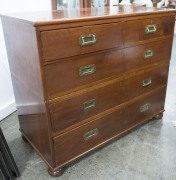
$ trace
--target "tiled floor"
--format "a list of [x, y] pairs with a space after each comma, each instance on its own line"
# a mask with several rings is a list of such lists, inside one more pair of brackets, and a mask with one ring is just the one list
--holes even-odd
[[176, 180], [176, 130], [173, 121], [176, 121], [176, 38], [175, 38], [170, 69], [168, 86], [165, 111], [164, 116], [162, 120], [151, 120], [148, 122], [121, 137], [91, 153], [70, 165], [62, 176], [58, 178], [53, 178], [48, 175], [46, 165], [30, 146], [30, 145], [22, 140], [20, 135], [18, 122], [17, 113], [11, 115], [0, 123], [3, 131], [22, 175], [20, 179], [23, 180], [47, 180], [51, 179], [70, 180]]

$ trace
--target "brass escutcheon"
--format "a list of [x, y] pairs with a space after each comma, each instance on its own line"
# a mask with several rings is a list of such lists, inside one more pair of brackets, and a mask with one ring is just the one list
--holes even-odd
[[94, 44], [97, 42], [97, 35], [95, 34], [89, 34], [85, 35], [81, 35], [79, 39], [79, 42], [80, 46], [84, 46]]
[[147, 78], [149, 79], [146, 79], [142, 81], [142, 85], [143, 87], [147, 86], [152, 83], [152, 78]]
[[154, 33], [156, 32], [157, 28], [156, 24], [152, 24], [154, 25], [147, 25], [145, 29], [145, 33], [147, 34]]
[[157, 28], [156, 24], [151, 24], [153, 25], [147, 25], [145, 28], [145, 33], [148, 34], [155, 33], [157, 29]]
[[96, 70], [96, 68], [95, 64], [90, 64], [92, 65], [83, 66], [79, 68], [79, 75], [81, 76], [85, 76], [91, 74], [93, 74]]
[[151, 58], [153, 55], [154, 57], [154, 50], [152, 49], [150, 50], [145, 51], [143, 56], [145, 60], [146, 59]]
[[96, 128], [84, 134], [84, 140], [86, 141], [96, 136], [97, 136], [98, 132], [98, 129]]
[[150, 105], [150, 103], [149, 103], [142, 105], [140, 108], [140, 112], [143, 112], [148, 110]]
[[95, 99], [88, 101], [82, 104], [82, 110], [85, 111], [89, 109], [91, 109], [95, 107], [96, 107], [97, 103], [97, 100]]

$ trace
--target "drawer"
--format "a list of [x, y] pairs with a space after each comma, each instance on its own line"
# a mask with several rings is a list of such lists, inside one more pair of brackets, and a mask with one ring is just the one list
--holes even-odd
[[123, 43], [123, 39], [122, 32], [123, 23], [119, 22], [120, 23], [115, 23], [99, 25], [81, 27], [65, 29], [48, 31], [43, 31], [41, 34], [44, 60], [47, 61], [76, 55], [81, 54], [83, 54], [110, 48], [117, 47], [121, 47]]
[[79, 157], [84, 154], [105, 143], [114, 138], [133, 127], [139, 125], [143, 121], [153, 117], [157, 113], [158, 113], [164, 109], [164, 105], [166, 88], [161, 88], [161, 89], [132, 103], [122, 107], [119, 109], [109, 114], [94, 120], [90, 122], [54, 138], [54, 143], [56, 162], [59, 165], [66, 162], [74, 159], [79, 156]]
[[[169, 60], [170, 58], [172, 42], [172, 38], [169, 39], [137, 46], [128, 48], [126, 48], [122, 51], [118, 50], [110, 50], [106, 52], [102, 53], [98, 53], [76, 57], [70, 58], [67, 60], [45, 66], [45, 72], [46, 86], [47, 92], [49, 99], [57, 98], [58, 96], [87, 87], [94, 83], [94, 84], [108, 78], [119, 75], [126, 72], [133, 71], [137, 69], [142, 68], [146, 66], [155, 64], [159, 63], [164, 60]], [[147, 58], [143, 58], [146, 52]], [[152, 50], [153, 56], [151, 53]]]
[[124, 44], [127, 45], [131, 43], [151, 39], [160, 37], [170, 35], [172, 34], [174, 30], [175, 16], [168, 16], [166, 17], [156, 18], [140, 20], [133, 21], [129, 21], [124, 23]]
[[129, 70], [130, 69], [134, 69], [138, 67], [147, 66], [152, 64], [156, 64], [162, 61], [163, 60], [170, 60], [172, 44], [172, 38], [168, 38], [170, 39], [167, 39], [151, 43], [143, 44], [145, 45], [134, 46], [129, 48], [125, 48], [124, 51], [124, 55], [125, 69]]
[[131, 76], [127, 78], [121, 80], [117, 80], [110, 84], [104, 85], [100, 87], [82, 94], [73, 97], [50, 105], [50, 109], [52, 126], [53, 133], [57, 133], [57, 132], [77, 123], [83, 120], [91, 117], [95, 115], [127, 101], [138, 96], [148, 92], [164, 85], [166, 85], [167, 81], [168, 71], [168, 64], [164, 64], [155, 68], [148, 70], [136, 73], [136, 75]]

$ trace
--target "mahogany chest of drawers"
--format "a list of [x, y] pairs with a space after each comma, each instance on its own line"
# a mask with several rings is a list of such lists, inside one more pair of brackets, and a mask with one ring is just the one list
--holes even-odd
[[20, 130], [23, 137], [27, 140], [46, 163], [48, 167], [48, 171], [50, 175], [57, 176], [63, 172], [63, 168], [68, 164], [73, 161], [135, 127], [152, 118], [162, 118], [164, 107], [169, 65], [171, 53], [174, 29], [175, 15], [175, 11], [173, 10], [139, 7], [128, 7], [119, 6], [97, 9], [80, 9], [45, 12], [16, 14], [7, 16], [2, 15], [2, 21], [9, 61], [17, 107], [19, 116]]

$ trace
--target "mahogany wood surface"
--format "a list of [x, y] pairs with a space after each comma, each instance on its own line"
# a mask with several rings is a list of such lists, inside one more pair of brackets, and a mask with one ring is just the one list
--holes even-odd
[[133, 20], [144, 20], [150, 18], [158, 18], [169, 16], [175, 16], [175, 13], [173, 12], [168, 12], [166, 13], [158, 13], [150, 15], [150, 17], [147, 14], [143, 15], [136, 16], [124, 17], [115, 18], [105, 19], [107, 18], [103, 19], [95, 18], [95, 20], [91, 21], [75, 21], [67, 23], [62, 23], [47, 25], [38, 26], [41, 31], [55, 30], [74, 27], [79, 27], [93, 25], [105, 24], [121, 22], [125, 22]]
[[[94, 26], [82, 27], [67, 29], [58, 30], [50, 31], [45, 31], [41, 33], [42, 35], [43, 53], [44, 59], [45, 61], [68, 57], [75, 55], [81, 54], [88, 53], [100, 50], [107, 49], [115, 47], [122, 47], [123, 40], [122, 39], [122, 30], [123, 24], [121, 23], [111, 23], [113, 24], [96, 25]], [[96, 34], [97, 36], [97, 41], [95, 44], [84, 46], [83, 47], [79, 45], [79, 39], [81, 35], [86, 35], [89, 34]]]
[[[113, 76], [118, 76], [123, 73], [133, 71], [145, 66], [158, 64], [164, 61], [168, 61], [170, 59], [172, 40], [172, 38], [163, 40], [138, 46], [134, 46], [132, 47], [119, 50], [120, 49], [115, 49], [104, 52], [82, 56], [75, 57], [66, 59], [60, 62], [52, 64], [45, 66], [46, 86], [48, 97], [50, 99], [56, 98], [61, 95], [67, 94], [69, 90], [70, 91], [75, 91], [84, 87], [90, 86], [90, 83], [94, 83]], [[96, 66], [96, 71], [92, 74], [80, 77], [79, 73], [79, 67], [90, 65], [93, 64]], [[154, 56], [144, 60], [144, 52], [151, 49], [154, 50]]]
[[45, 163], [46, 162], [52, 166], [54, 165], [52, 158], [51, 144], [51, 140], [49, 137], [48, 126], [48, 122], [46, 112], [46, 105], [44, 99], [43, 89], [42, 84], [42, 79], [40, 69], [39, 55], [38, 53], [37, 40], [35, 28], [26, 24], [22, 25], [16, 22], [2, 19], [3, 28], [5, 37], [5, 41], [7, 49], [10, 68], [16, 104], [18, 112], [21, 131], [25, 132], [25, 134], [35, 147], [42, 155], [45, 159]]
[[[78, 122], [88, 118], [113, 107], [128, 101], [138, 96], [162, 86], [167, 84], [168, 68], [168, 62], [167, 64], [163, 64], [152, 69], [147, 71], [139, 72], [131, 77], [129, 77], [120, 81], [118, 80], [106, 86], [103, 86], [83, 94], [78, 95], [69, 99], [56, 103], [50, 105], [51, 120], [52, 124], [53, 133], [56, 133], [61, 130], [77, 123]], [[98, 104], [94, 107], [85, 111], [82, 110], [82, 104], [96, 98]], [[152, 83], [144, 87], [142, 85], [142, 81], [147, 79], [151, 78]]]
[[[127, 45], [133, 42], [141, 41], [145, 40], [159, 37], [164, 36], [166, 36], [173, 33], [174, 25], [173, 21], [174, 21], [175, 16], [165, 16], [167, 17], [157, 18], [149, 18], [144, 20], [130, 21], [125, 22], [124, 27], [124, 37], [125, 45]], [[152, 24], [156, 25], [157, 29], [156, 28], [156, 33], [151, 33], [147, 34], [145, 33], [145, 29], [147, 25], [154, 25]]]
[[[61, 175], [65, 166], [76, 159], [154, 117], [161, 118], [164, 110], [164, 105], [171, 52], [175, 19], [174, 21], [175, 10], [140, 7], [131, 6], [127, 9], [121, 5], [116, 7], [79, 9], [26, 13], [22, 13], [7, 15], [1, 15], [9, 62], [18, 112], [19, 116], [20, 130], [22, 134], [44, 161], [47, 165], [49, 174], [53, 176], [57, 176]], [[93, 44], [85, 46], [80, 46], [79, 40], [80, 35], [97, 34], [97, 42]], [[91, 65], [96, 69], [84, 76], [80, 75], [81, 69]], [[145, 34], [146, 26], [156, 24], [156, 32]], [[151, 82], [143, 88], [142, 81], [151, 78]], [[90, 108], [92, 104], [88, 101], [97, 99], [97, 102]], [[147, 51], [149, 58], [143, 58]], [[89, 109], [84, 110], [85, 106]]]
[[141, 33], [141, 40], [144, 40], [153, 38], [161, 36], [166, 36], [173, 33], [174, 28], [174, 24], [173, 21], [175, 21], [175, 16], [169, 16], [167, 17], [162, 17], [160, 20], [156, 18], [148, 19], [144, 21], [142, 21], [142, 29], [144, 29], [147, 25], [152, 24], [156, 24], [157, 28], [156, 32], [158, 33], [156, 33], [146, 34], [145, 31], [142, 30]]
[[125, 18], [141, 16], [142, 17], [148, 15], [157, 15], [157, 13], [160, 17], [162, 14], [166, 14], [165, 15], [169, 13], [174, 15], [176, 12], [176, 10], [173, 9], [161, 8], [138, 6], [129, 6], [128, 9], [123, 6], [119, 5], [121, 6], [113, 6], [98, 8], [93, 8], [69, 9], [71, 10], [64, 9], [66, 10], [51, 11], [29, 12], [17, 13], [5, 14], [1, 14], [1, 17], [4, 17], [16, 20], [17, 21], [21, 21], [25, 23], [31, 24], [35, 26], [42, 26], [58, 24], [63, 24], [77, 22], [93, 21], [98, 20], [105, 20], [105, 19], [109, 20], [113, 19], [120, 20], [117, 18]]
[[[73, 159], [100, 144], [112, 137], [118, 134], [124, 130], [138, 123], [144, 119], [150, 116], [156, 112], [162, 111], [164, 109], [165, 95], [166, 88], [164, 87], [159, 90], [136, 101], [115, 111], [110, 114], [103, 117], [90, 122], [84, 125], [74, 129], [64, 134], [54, 138], [55, 149], [56, 153], [56, 162], [59, 167], [64, 163], [71, 159]], [[88, 132], [96, 128], [97, 128], [98, 132], [97, 136], [93, 137], [93, 138], [86, 141], [84, 140], [83, 136]], [[140, 108], [141, 106], [150, 102], [150, 108], [146, 111], [141, 113]]]

